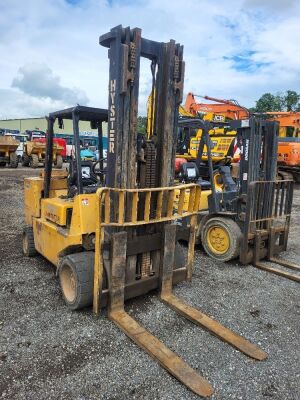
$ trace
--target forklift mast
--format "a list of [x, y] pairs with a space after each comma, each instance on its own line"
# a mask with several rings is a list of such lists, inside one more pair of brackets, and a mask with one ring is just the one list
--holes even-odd
[[241, 151], [241, 155], [239, 172], [240, 190], [240, 195], [243, 195], [247, 193], [249, 183], [260, 180], [270, 181], [276, 179], [277, 163], [277, 148], [279, 128], [279, 123], [272, 121], [267, 121], [260, 119], [255, 119], [253, 116], [250, 120], [240, 121], [240, 126], [237, 130], [237, 141]]
[[[247, 197], [251, 188], [252, 183], [258, 181], [272, 181], [276, 180], [277, 162], [278, 123], [251, 117], [251, 119], [231, 121], [231, 127], [237, 131], [236, 140], [236, 144], [240, 150], [239, 173], [236, 182], [232, 179], [230, 171], [230, 166], [224, 165], [214, 167], [212, 160], [212, 154], [213, 144], [209, 136], [209, 130], [214, 127], [208, 121], [196, 120], [192, 123], [203, 130], [196, 161], [197, 167], [200, 168], [204, 146], [207, 145], [208, 164], [212, 193], [208, 199], [209, 203], [209, 213], [213, 213], [228, 212], [235, 213], [238, 220], [245, 211], [245, 206]], [[223, 192], [217, 192], [214, 183], [214, 177], [215, 173], [220, 173], [224, 187]]]
[[[108, 106], [109, 110], [108, 127], [108, 154], [106, 184], [108, 187], [123, 188], [150, 187], [159, 187], [171, 185], [174, 177], [174, 166], [176, 147], [176, 123], [178, 115], [178, 107], [182, 100], [184, 70], [183, 53], [183, 47], [172, 40], [166, 44], [142, 38], [140, 29], [136, 28], [132, 29], [118, 26], [100, 37], [100, 44], [109, 48], [108, 56], [110, 60], [109, 75], [109, 97]], [[153, 135], [150, 139], [155, 146], [155, 151], [151, 145], [145, 145], [143, 154], [138, 154], [138, 137], [137, 126], [140, 64], [141, 56], [150, 60], [153, 84], [155, 92], [155, 112], [153, 124]], [[144, 153], [151, 150], [151, 163], [146, 170], [147, 179], [143, 180], [137, 159], [143, 159]]]

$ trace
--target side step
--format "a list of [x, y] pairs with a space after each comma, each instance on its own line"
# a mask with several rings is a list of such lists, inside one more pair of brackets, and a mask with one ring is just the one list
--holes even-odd
[[[253, 264], [256, 267], [265, 271], [273, 273], [291, 280], [298, 282], [300, 282], [300, 275], [299, 275], [282, 270], [275, 267], [270, 266], [267, 264], [258, 261]], [[282, 266], [286, 268], [292, 269], [298, 271], [300, 271], [300, 266], [296, 265], [296, 264], [285, 261], [275, 257], [270, 257], [268, 261]]]

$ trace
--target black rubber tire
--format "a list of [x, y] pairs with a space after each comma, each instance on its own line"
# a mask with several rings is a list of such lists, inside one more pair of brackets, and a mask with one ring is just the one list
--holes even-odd
[[16, 152], [14, 152], [10, 154], [10, 167], [13, 168], [17, 168], [18, 166], [18, 157]]
[[56, 157], [56, 161], [55, 164], [56, 168], [61, 169], [63, 165], [63, 159], [61, 155], [57, 155]]
[[23, 155], [22, 162], [22, 166], [28, 167], [30, 164], [30, 160], [29, 156], [25, 153]]
[[[69, 309], [74, 310], [78, 310], [92, 305], [93, 297], [94, 261], [95, 253], [92, 251], [83, 251], [85, 252], [71, 254], [64, 257], [59, 263], [58, 272], [62, 294], [65, 302]], [[68, 283], [67, 279], [70, 272], [71, 272], [74, 280], [75, 288], [71, 288], [71, 295], [68, 295]], [[103, 279], [102, 289], [107, 289], [107, 278], [105, 269], [104, 268]]]
[[[206, 221], [201, 232], [201, 241], [204, 249], [207, 254], [212, 258], [216, 260], [225, 262], [234, 259], [238, 257], [240, 252], [240, 246], [242, 238], [242, 233], [239, 226], [236, 222], [229, 218], [219, 217], [212, 217]], [[219, 226], [224, 229], [225, 229], [229, 237], [229, 246], [228, 250], [224, 253], [220, 254], [214, 252], [210, 247], [208, 243], [207, 235], [210, 228]]]
[[0, 167], [5, 167], [6, 166], [6, 162], [0, 162]]
[[30, 162], [30, 166], [33, 168], [38, 168], [39, 166], [39, 160], [38, 155], [34, 154], [32, 154], [31, 157]]
[[35, 248], [34, 239], [33, 228], [31, 227], [25, 227], [23, 230], [23, 238], [22, 242], [23, 248], [23, 254], [28, 257], [32, 257], [38, 254]]

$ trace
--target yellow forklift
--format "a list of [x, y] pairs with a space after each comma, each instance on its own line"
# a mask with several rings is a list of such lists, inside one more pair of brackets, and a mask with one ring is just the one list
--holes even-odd
[[[26, 225], [23, 236], [23, 251], [27, 257], [39, 253], [56, 266], [63, 297], [68, 307], [74, 310], [92, 305], [94, 313], [99, 314], [102, 307], [108, 306], [108, 317], [139, 346], [155, 359], [171, 374], [196, 394], [206, 397], [214, 392], [209, 382], [124, 311], [124, 301], [156, 289], [162, 301], [184, 317], [209, 331], [245, 354], [257, 360], [263, 360], [268, 356], [265, 352], [203, 313], [185, 303], [173, 294], [172, 285], [192, 278], [197, 217], [201, 193], [200, 185], [193, 183], [174, 186], [174, 171], [177, 111], [182, 98], [184, 72], [183, 47], [173, 41], [163, 43], [142, 38], [140, 29], [118, 26], [100, 38], [100, 44], [109, 49], [109, 98], [108, 111], [77, 106], [71, 109], [56, 112], [49, 114], [45, 171], [41, 177], [25, 178], [25, 211]], [[155, 78], [156, 102], [153, 135], [148, 140], [137, 133], [137, 125], [140, 61], [142, 57], [149, 59]], [[89, 120], [98, 130], [100, 144], [102, 140], [101, 123], [108, 118], [108, 154], [106, 171], [100, 166], [81, 160], [78, 123], [80, 119]], [[61, 125], [64, 119], [73, 120], [74, 144], [74, 154], [68, 173], [52, 169], [53, 126], [56, 119]], [[177, 219], [189, 219], [189, 233], [187, 255], [178, 243], [176, 223]], [[184, 208], [184, 201], [187, 190], [190, 194], [188, 206]], [[178, 201], [174, 194], [179, 191]]]
[[[196, 160], [182, 165], [182, 169], [178, 175], [181, 182], [198, 183], [205, 189], [202, 194], [207, 200], [205, 205], [199, 207], [197, 241], [202, 244], [205, 251], [210, 257], [220, 261], [229, 261], [238, 257], [242, 264], [252, 264], [257, 267], [295, 281], [300, 282], [300, 275], [290, 271], [300, 271], [300, 266], [278, 257], [279, 253], [286, 252], [288, 239], [293, 199], [293, 180], [276, 180], [277, 170], [277, 145], [279, 126], [278, 122], [252, 117], [247, 120], [237, 120], [231, 122], [237, 133], [237, 144], [240, 150], [240, 159], [239, 163], [228, 165], [216, 165], [213, 161], [213, 149], [214, 145], [211, 134], [212, 126], [210, 122], [199, 119], [180, 120], [177, 125], [192, 129], [202, 129], [202, 135]], [[264, 259], [273, 263], [262, 263]], [[287, 269], [278, 268], [275, 264]], [[209, 176], [209, 180], [201, 178]], [[205, 162], [202, 161], [205, 152]]]

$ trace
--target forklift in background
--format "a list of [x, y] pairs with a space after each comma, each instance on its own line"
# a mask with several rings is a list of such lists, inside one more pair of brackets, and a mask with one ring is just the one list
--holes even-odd
[[[252, 264], [257, 267], [295, 281], [300, 282], [300, 275], [260, 262], [265, 259], [289, 269], [300, 271], [300, 266], [275, 257], [287, 249], [293, 197], [293, 180], [276, 180], [277, 166], [277, 151], [279, 126], [277, 122], [252, 117], [246, 120], [234, 121], [234, 128], [237, 132], [237, 141], [240, 151], [240, 162], [233, 164], [214, 167], [212, 156], [213, 144], [209, 133], [212, 127], [209, 122], [198, 119], [182, 121], [183, 125], [203, 130], [196, 161], [184, 164], [181, 174], [183, 182], [198, 182], [203, 185], [203, 181], [198, 179], [202, 176], [203, 161], [202, 163], [203, 150], [207, 148], [205, 166], [208, 161], [209, 179], [209, 188], [206, 192], [207, 204], [207, 210], [199, 209], [199, 226], [197, 236], [198, 242], [202, 243], [205, 251], [210, 257], [222, 261], [228, 261], [238, 257], [242, 264]], [[192, 173], [187, 170], [196, 170]], [[194, 177], [189, 179], [189, 175]]]
[[[108, 305], [108, 316], [129, 337], [155, 359], [170, 373], [195, 393], [202, 396], [210, 396], [213, 390], [209, 382], [124, 311], [124, 300], [145, 294], [151, 290], [158, 289], [162, 301], [184, 317], [204, 328], [247, 355], [257, 360], [263, 360], [268, 356], [265, 352], [211, 318], [185, 303], [172, 293], [172, 284], [192, 278], [197, 217], [201, 193], [200, 187], [195, 183], [173, 186], [176, 143], [176, 132], [177, 110], [182, 98], [184, 72], [183, 47], [173, 41], [162, 43], [142, 38], [140, 29], [123, 28], [118, 26], [100, 38], [100, 44], [108, 48], [109, 60], [108, 154], [105, 180], [100, 166], [99, 180], [94, 176], [95, 170], [80, 159], [80, 149], [78, 123], [81, 112], [89, 112], [99, 130], [99, 143], [103, 143], [100, 126], [107, 114], [80, 107], [49, 114], [48, 122], [47, 151], [44, 177], [25, 178], [25, 209], [26, 225], [23, 237], [23, 250], [25, 255], [41, 254], [56, 266], [64, 299], [69, 308], [73, 310], [92, 305], [94, 313], [99, 314], [102, 307]], [[149, 59], [155, 79], [156, 102], [153, 135], [148, 139], [138, 136], [137, 125], [140, 61], [142, 57]], [[53, 128], [55, 120], [73, 119], [75, 150], [68, 177], [52, 169]], [[187, 257], [178, 242], [176, 219], [189, 219], [189, 235]], [[188, 208], [184, 209], [184, 201], [187, 190], [190, 194]], [[178, 203], [175, 198], [176, 190], [180, 192]]]

